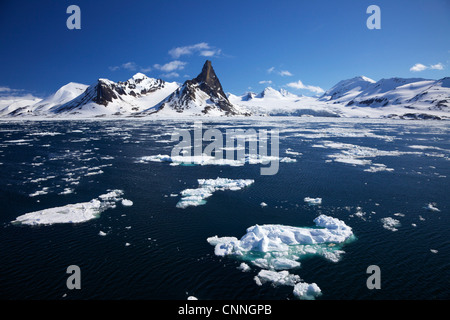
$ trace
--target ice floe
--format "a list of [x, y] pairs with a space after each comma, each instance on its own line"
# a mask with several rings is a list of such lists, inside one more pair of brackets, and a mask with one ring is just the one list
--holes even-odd
[[133, 205], [133, 201], [127, 199], [123, 199], [121, 202], [123, 206], [131, 206]]
[[41, 190], [39, 190], [33, 193], [29, 194], [29, 197], [34, 197], [36, 196], [48, 194], [49, 187], [45, 187]]
[[255, 280], [258, 285], [261, 285], [267, 282], [271, 282], [275, 286], [280, 285], [295, 286], [295, 284], [301, 281], [300, 276], [294, 274], [290, 274], [287, 270], [276, 272], [278, 271], [266, 270], [262, 269], [256, 277], [255, 275]]
[[175, 156], [165, 155], [157, 154], [159, 155], [145, 156], [139, 158], [138, 163], [159, 162], [167, 162], [173, 165], [187, 165], [191, 164], [196, 165], [219, 165], [238, 166], [242, 166], [246, 164], [267, 164], [274, 161], [287, 162], [285, 163], [298, 161], [292, 158], [286, 157], [281, 158], [276, 156], [261, 155], [255, 154], [257, 155], [247, 155], [241, 159], [228, 159], [218, 158], [204, 154], [197, 156]]
[[243, 272], [247, 272], [251, 270], [251, 267], [247, 264], [243, 262], [239, 265], [238, 269], [242, 271]]
[[321, 290], [316, 283], [309, 284], [304, 282], [301, 282], [296, 284], [294, 288], [293, 293], [297, 298], [307, 300], [312, 300], [321, 295]]
[[328, 157], [337, 162], [363, 166], [370, 165], [372, 166], [365, 170], [366, 172], [392, 171], [395, 169], [389, 168], [383, 164], [376, 163], [372, 164], [372, 160], [366, 158], [371, 158], [389, 156], [414, 155], [421, 155], [422, 152], [401, 151], [395, 150], [388, 151], [384, 150], [379, 150], [375, 148], [368, 147], [345, 143], [329, 141], [322, 141], [322, 144], [316, 144], [312, 147], [317, 147], [324, 148], [341, 150], [341, 152], [328, 155]]
[[436, 212], [440, 212], [440, 208], [439, 210], [436, 206], [437, 205], [433, 203], [429, 203], [425, 208], [430, 211]]
[[385, 217], [387, 218], [382, 218], [381, 221], [383, 223], [383, 227], [386, 229], [394, 232], [399, 230], [397, 228], [401, 226], [401, 224], [399, 220], [394, 219], [390, 217]]
[[305, 202], [309, 204], [317, 205], [322, 203], [322, 198], [315, 198], [306, 197], [304, 198], [304, 202]]
[[316, 254], [322, 256], [331, 261], [335, 262], [339, 261], [340, 257], [343, 252], [338, 245], [343, 244], [353, 236], [352, 228], [348, 226], [342, 221], [338, 219], [324, 215], [320, 215], [314, 221], [317, 226], [312, 228], [304, 227], [296, 227], [281, 225], [256, 225], [247, 229], [247, 232], [240, 240], [234, 237], [220, 237], [216, 236], [206, 239], [214, 248], [216, 256], [234, 256], [240, 259], [251, 263], [256, 266], [266, 269], [279, 270], [290, 269], [295, 268], [300, 266], [300, 258], [304, 256]]
[[237, 179], [219, 178], [214, 179], [198, 179], [199, 188], [193, 189], [185, 189], [180, 193], [182, 197], [175, 207], [180, 208], [186, 208], [190, 206], [195, 206], [202, 205], [206, 203], [205, 199], [211, 196], [214, 192], [219, 191], [229, 190], [234, 191], [240, 190], [254, 183], [254, 180], [250, 179]]
[[388, 168], [386, 165], [382, 164], [373, 163], [368, 169], [364, 169], [364, 171], [369, 172], [374, 172], [387, 171], [391, 172], [395, 170], [392, 168]]
[[294, 287], [293, 292], [294, 296], [299, 299], [309, 300], [313, 300], [320, 295], [321, 295], [321, 291], [317, 284], [315, 283], [310, 284], [302, 281], [299, 275], [292, 274], [285, 270], [283, 271], [278, 271], [266, 270], [262, 269], [254, 279], [257, 285], [260, 286], [268, 282], [272, 284], [274, 287], [282, 285], [283, 286], [290, 286]]
[[87, 202], [73, 204], [69, 204], [64, 206], [45, 209], [25, 214], [18, 217], [12, 223], [28, 225], [50, 225], [60, 223], [78, 223], [85, 222], [98, 217], [102, 212], [110, 208], [114, 208], [116, 202], [120, 201], [123, 194], [123, 190], [113, 190]]

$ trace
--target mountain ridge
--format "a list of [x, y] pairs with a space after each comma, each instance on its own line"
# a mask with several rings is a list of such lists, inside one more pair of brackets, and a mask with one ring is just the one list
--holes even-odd
[[1, 104], [0, 117], [4, 118], [23, 117], [108, 117], [113, 117], [180, 116], [300, 116], [362, 117], [375, 118], [428, 119], [450, 119], [450, 76], [435, 80], [419, 78], [389, 78], [376, 81], [362, 75], [340, 81], [318, 98], [294, 94], [283, 88], [278, 90], [268, 86], [261, 93], [247, 92], [240, 96], [229, 93], [225, 93], [211, 62], [207, 59], [200, 73], [194, 78], [186, 81], [182, 84], [151, 78], [142, 73], [137, 73], [124, 82], [115, 82], [101, 77], [90, 86], [73, 82], [68, 83], [47, 98], [30, 100], [15, 100], [10, 104]]

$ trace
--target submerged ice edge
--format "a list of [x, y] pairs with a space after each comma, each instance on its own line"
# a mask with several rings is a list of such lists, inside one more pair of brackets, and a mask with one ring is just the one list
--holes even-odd
[[98, 217], [103, 212], [108, 209], [116, 207], [116, 203], [123, 200], [122, 196], [124, 191], [116, 189], [91, 200], [91, 201], [50, 208], [32, 212], [20, 216], [10, 223], [16, 224], [31, 225], [50, 225], [60, 223], [82, 223]]

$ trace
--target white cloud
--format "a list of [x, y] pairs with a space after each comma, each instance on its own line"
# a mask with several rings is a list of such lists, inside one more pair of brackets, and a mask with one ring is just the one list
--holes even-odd
[[270, 74], [274, 73], [275, 72], [281, 76], [293, 76], [293, 74], [287, 70], [283, 70], [277, 71], [275, 67], [270, 67], [272, 68], [267, 69], [267, 73]]
[[126, 62], [121, 65], [117, 66], [110, 66], [109, 69], [111, 71], [116, 71], [120, 69], [122, 69], [130, 71], [134, 71], [138, 69], [138, 65], [134, 62]]
[[262, 80], [264, 81], [259, 81], [259, 84], [272, 84], [272, 81], [270, 80]]
[[207, 57], [210, 57], [218, 55], [221, 53], [221, 49], [218, 49], [211, 46], [207, 43], [205, 42], [201, 42], [203, 43], [198, 43], [193, 45], [178, 47], [169, 50], [169, 54], [172, 58], [177, 59], [184, 55], [191, 55], [195, 53], [199, 53], [199, 55]]
[[317, 86], [306, 85], [300, 80], [296, 81], [298, 82], [292, 82], [287, 84], [286, 86], [297, 89], [301, 89], [310, 91], [317, 94], [323, 93], [324, 91], [323, 89]]
[[13, 90], [11, 88], [7, 87], [0, 87], [0, 92], [10, 92]]
[[154, 65], [154, 68], [165, 72], [171, 72], [177, 70], [183, 70], [185, 65], [188, 63], [181, 61], [177, 60], [173, 60], [175, 61], [172, 61], [163, 65], [157, 64]]
[[145, 68], [141, 68], [140, 71], [144, 73], [149, 72], [153, 69], [151, 67], [147, 67]]
[[439, 70], [443, 70], [444, 68], [443, 64], [442, 63], [438, 63], [434, 65], [431, 65], [430, 68], [432, 69]]
[[419, 72], [427, 69], [428, 68], [424, 65], [419, 63], [417, 63], [412, 67], [411, 66], [410, 71], [413, 72]]
[[1, 88], [0, 86], [0, 100], [11, 100], [10, 102], [14, 101], [15, 100], [29, 100], [38, 99], [38, 97], [34, 96], [30, 93], [26, 93], [25, 90], [21, 89], [14, 89], [6, 86], [2, 86]]
[[127, 62], [122, 65], [122, 69], [123, 68], [127, 70], [134, 71], [138, 68], [137, 67], [136, 63], [132, 62]]
[[420, 72], [428, 69], [437, 70], [442, 70], [444, 69], [444, 65], [442, 63], [438, 63], [433, 65], [427, 66], [420, 63], [416, 63], [413, 67], [410, 68], [410, 71], [413, 72]]
[[220, 55], [221, 51], [221, 49], [216, 49], [214, 50], [205, 50], [200, 52], [200, 55], [203, 56], [207, 57], [211, 57], [215, 56]]
[[174, 72], [169, 72], [171, 73], [162, 74], [161, 77], [168, 78], [178, 78], [180, 75], [178, 73]]
[[286, 70], [283, 70], [278, 73], [282, 76], [293, 76], [293, 74]]

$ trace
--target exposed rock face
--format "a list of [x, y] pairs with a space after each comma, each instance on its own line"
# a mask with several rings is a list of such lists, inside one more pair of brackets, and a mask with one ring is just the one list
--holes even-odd
[[214, 113], [221, 113], [227, 115], [236, 115], [240, 113], [233, 104], [231, 104], [223, 90], [222, 86], [212, 66], [211, 61], [207, 60], [204, 65], [200, 74], [194, 79], [185, 81], [183, 85], [171, 95], [161, 105], [160, 110], [166, 108], [170, 108], [180, 113], [188, 110], [194, 113], [197, 112], [205, 114]]

